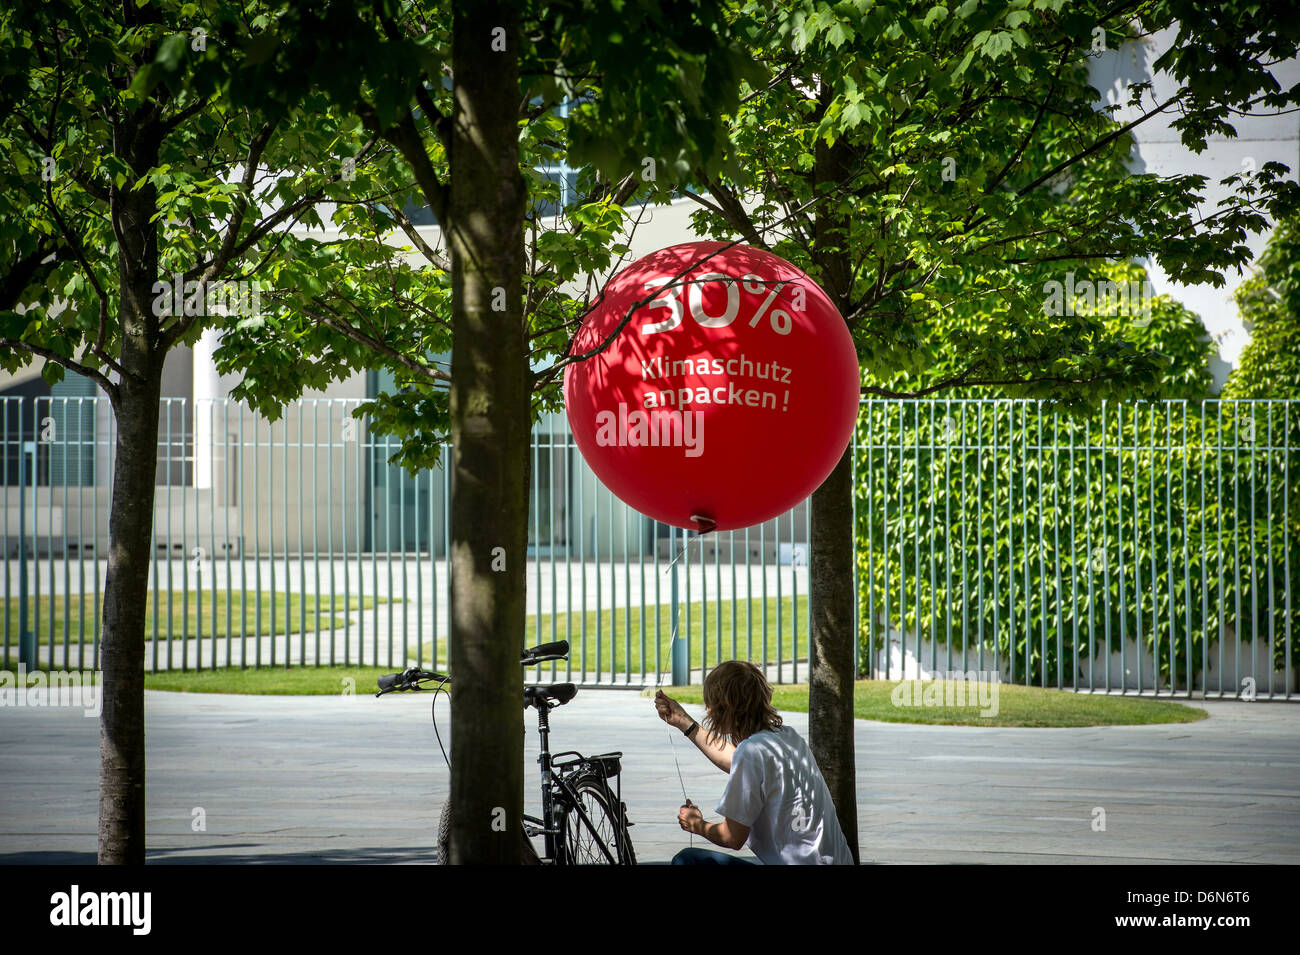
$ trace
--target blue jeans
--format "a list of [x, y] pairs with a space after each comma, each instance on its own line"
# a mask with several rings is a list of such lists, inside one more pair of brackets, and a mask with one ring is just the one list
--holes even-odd
[[719, 852], [697, 848], [686, 848], [678, 852], [672, 860], [672, 865], [753, 865], [756, 864], [745, 858]]

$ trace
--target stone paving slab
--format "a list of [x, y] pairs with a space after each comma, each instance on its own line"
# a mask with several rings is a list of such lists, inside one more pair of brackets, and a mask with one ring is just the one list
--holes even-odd
[[[1198, 701], [1211, 718], [1192, 724], [1064, 729], [942, 727], [856, 722], [858, 799], [863, 861], [886, 863], [1300, 863], [1300, 706], [1265, 702]], [[156, 863], [424, 863], [434, 861], [435, 827], [449, 781], [429, 720], [429, 697], [260, 697], [150, 692], [146, 694], [148, 753], [148, 859]], [[98, 724], [77, 708], [0, 708], [0, 863], [93, 863], [96, 846]], [[664, 863], [689, 842], [674, 820], [683, 796], [675, 756], [688, 794], [711, 818], [725, 778], [679, 735], [673, 742], [648, 700], [632, 690], [585, 690], [552, 716], [552, 748], [624, 752], [623, 791], [639, 861]], [[536, 736], [528, 722], [526, 782], [533, 784]], [[450, 739], [446, 697], [438, 703], [444, 744]], [[807, 716], [787, 713], [789, 723], [806, 736]], [[1105, 809], [1106, 830], [1093, 831], [1094, 808]], [[205, 812], [206, 831], [192, 829], [195, 808]], [[528, 805], [537, 811], [537, 791], [528, 790]]]

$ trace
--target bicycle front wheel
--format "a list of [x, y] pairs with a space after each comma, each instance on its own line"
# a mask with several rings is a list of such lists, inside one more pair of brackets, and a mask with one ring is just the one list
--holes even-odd
[[607, 864], [634, 865], [636, 861], [622, 806], [615, 807], [613, 796], [601, 780], [589, 776], [578, 779], [570, 784], [577, 801], [564, 809], [559, 825], [561, 862], [568, 865]]

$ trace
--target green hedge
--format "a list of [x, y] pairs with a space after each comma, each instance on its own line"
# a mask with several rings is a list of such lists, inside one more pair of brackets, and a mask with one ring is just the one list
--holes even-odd
[[1090, 660], [1104, 682], [1107, 627], [1112, 649], [1119, 650], [1122, 633], [1140, 640], [1144, 678], [1158, 652], [1162, 687], [1186, 688], [1189, 669], [1195, 682], [1209, 645], [1227, 633], [1222, 676], [1235, 675], [1231, 634], [1239, 631], [1243, 643], [1272, 636], [1274, 665], [1283, 668], [1288, 635], [1293, 668], [1300, 660], [1300, 403], [1179, 402], [1108, 405], [1089, 419], [1073, 419], [1029, 401], [872, 401], [860, 416], [856, 452], [861, 670], [865, 675], [872, 648], [883, 648], [886, 600], [893, 629], [936, 640], [944, 662], [950, 638], [955, 666], [965, 643], [973, 659], [983, 626], [985, 665], [1014, 653], [1014, 680], [1038, 683], [1070, 685], [1076, 649], [1086, 684]]

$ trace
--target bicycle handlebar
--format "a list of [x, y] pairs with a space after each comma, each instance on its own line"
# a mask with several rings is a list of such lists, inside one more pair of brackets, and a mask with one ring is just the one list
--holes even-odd
[[567, 640], [563, 640], [541, 645], [522, 651], [520, 665], [531, 665], [552, 660], [563, 659], [568, 655], [570, 647]]
[[450, 681], [450, 677], [442, 673], [427, 671], [412, 667], [400, 673], [388, 674], [378, 678], [379, 691], [375, 696], [380, 696], [390, 692], [399, 692], [414, 689], [418, 689], [420, 684], [426, 681], [435, 680], [444, 683]]
[[[379, 691], [375, 696], [380, 696], [390, 692], [399, 692], [417, 689], [422, 682], [436, 680], [442, 683], [450, 683], [451, 677], [442, 673], [421, 670], [412, 666], [400, 673], [387, 674], [378, 678]], [[520, 664], [526, 666], [566, 658], [570, 649], [567, 639], [540, 645], [524, 650], [521, 655]]]

